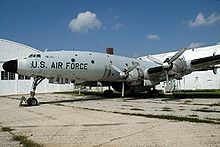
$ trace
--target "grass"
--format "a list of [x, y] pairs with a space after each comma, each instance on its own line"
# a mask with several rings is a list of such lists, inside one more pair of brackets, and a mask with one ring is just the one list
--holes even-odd
[[218, 121], [220, 121], [220, 118], [212, 118], [206, 117], [206, 119]]
[[28, 139], [28, 137], [24, 135], [16, 135], [11, 131], [15, 130], [10, 127], [2, 127], [1, 125], [1, 131], [8, 132], [12, 135], [12, 140], [17, 141], [21, 144], [24, 146], [22, 147], [43, 147], [43, 144], [40, 144]]
[[[113, 91], [113, 94], [109, 95], [111, 96], [107, 96], [104, 94], [104, 90], [103, 92], [101, 91], [81, 91], [81, 94], [80, 95], [91, 95], [98, 96], [114, 98], [121, 98], [121, 93], [119, 92]], [[133, 97], [144, 98], [148, 98], [153, 96], [149, 96], [149, 94], [147, 94], [147, 90], [146, 92], [140, 93], [126, 93], [125, 96], [128, 97]], [[79, 93], [78, 91], [74, 90], [75, 91], [65, 92], [55, 92], [55, 94], [64, 94], [75, 95], [73, 96], [79, 95]], [[160, 92], [159, 97], [165, 97], [164, 94], [160, 94], [163, 92]]]
[[210, 107], [215, 106], [220, 106], [220, 103], [214, 103], [209, 105]]
[[194, 114], [190, 115], [187, 116], [191, 117], [200, 117], [198, 115]]
[[147, 114], [135, 113], [119, 112], [113, 112], [113, 113], [125, 115], [137, 116], [149, 118], [167, 119], [168, 120], [184, 121], [198, 123], [207, 123], [216, 124], [220, 124], [220, 122], [218, 122], [210, 120], [201, 119], [192, 117], [182, 116], [165, 115], [159, 115]]
[[167, 107], [163, 107], [161, 111], [173, 111], [171, 108]]
[[[65, 104], [65, 107], [69, 107], [81, 109], [93, 111], [97, 111], [101, 112], [112, 113], [124, 115], [135, 116], [150, 118], [164, 119], [169, 120], [184, 121], [198, 123], [203, 123], [216, 124], [220, 124], [220, 122], [218, 122], [208, 119], [210, 120], [196, 118], [194, 117], [181, 116], [167, 115], [157, 115], [151, 114], [135, 113], [123, 112], [113, 111], [98, 109], [93, 108], [89, 108], [74, 106], [66, 106]], [[60, 106], [62, 105], [57, 105]]]
[[107, 97], [121, 97], [121, 94], [116, 92], [112, 92], [114, 93], [110, 96], [108, 96], [104, 95], [104, 92], [98, 91], [81, 91], [80, 95], [79, 94], [79, 92], [75, 90], [74, 91], [64, 92], [53, 92], [56, 94], [66, 94], [76, 96], [81, 96], [90, 95], [98, 96]]
[[144, 109], [136, 108], [132, 108], [129, 110], [141, 111], [146, 111]]
[[21, 142], [19, 143], [21, 144], [25, 147], [41, 147], [44, 145], [35, 142], [31, 140], [28, 139], [27, 136], [21, 135], [13, 135], [12, 140], [17, 141]]
[[214, 108], [214, 110], [210, 109], [194, 109], [190, 111], [192, 111], [205, 112], [211, 112], [220, 113], [220, 111], [219, 110], [215, 110]]
[[220, 90], [214, 89], [203, 89], [199, 90], [185, 90], [177, 91], [173, 91], [173, 96], [177, 98], [187, 98], [185, 97], [190, 98], [220, 98]]
[[[173, 91], [172, 97], [177, 98], [220, 98], [220, 90], [212, 89], [206, 90], [208, 89], [204, 89], [200, 90], [189, 90]], [[110, 96], [105, 96], [103, 92], [101, 91], [81, 91], [81, 93], [80, 95], [89, 95], [100, 96], [104, 97], [117, 98], [121, 97], [121, 94], [119, 93], [114, 91], [112, 95]], [[126, 94], [126, 97], [130, 97], [147, 98], [151, 97], [153, 96], [149, 96], [146, 92], [144, 93]], [[77, 90], [73, 90], [75, 91], [63, 92], [55, 92], [55, 94], [65, 94], [74, 95], [79, 95], [79, 93]], [[160, 90], [158, 97], [159, 98], [164, 98], [165, 96]], [[220, 103], [216, 103], [218, 104], [214, 104], [213, 106], [220, 106]]]
[[1, 131], [6, 132], [10, 132], [14, 130], [14, 129], [9, 128], [11, 127], [1, 127]]

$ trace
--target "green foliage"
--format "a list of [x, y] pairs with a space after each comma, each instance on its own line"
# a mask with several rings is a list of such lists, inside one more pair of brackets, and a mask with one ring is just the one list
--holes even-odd
[[220, 90], [205, 89], [203, 90], [185, 90], [177, 91], [173, 91], [173, 96], [177, 98], [220, 98]]

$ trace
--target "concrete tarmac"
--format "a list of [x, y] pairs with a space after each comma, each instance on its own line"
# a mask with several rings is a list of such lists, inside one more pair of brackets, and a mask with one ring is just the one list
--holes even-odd
[[[145, 98], [126, 98], [124, 102], [121, 98], [111, 98], [107, 99], [99, 96], [82, 96], [63, 94], [36, 94], [40, 102], [40, 106], [30, 107], [18, 107], [20, 96], [4, 96], [0, 97], [0, 123], [1, 127], [11, 127], [13, 134], [27, 136], [27, 138], [48, 147], [59, 147], [80, 146], [91, 147], [89, 146], [104, 147], [116, 146], [123, 147], [144, 147], [148, 146], [153, 147], [172, 147], [198, 146], [202, 147], [213, 146], [220, 146], [220, 124], [215, 124], [220, 122], [220, 99], [175, 99], [159, 98], [155, 99]], [[21, 146], [19, 142], [11, 140], [12, 136], [10, 132], [0, 131], [0, 146]], [[178, 117], [186, 117], [200, 120], [207, 120], [207, 122], [200, 123], [190, 122], [187, 120], [179, 122]], [[176, 119], [171, 120], [155, 118], [149, 118], [149, 115], [157, 116], [176, 116]]]

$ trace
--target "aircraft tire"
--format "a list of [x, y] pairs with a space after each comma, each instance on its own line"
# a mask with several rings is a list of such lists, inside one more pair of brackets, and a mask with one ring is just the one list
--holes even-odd
[[150, 90], [147, 92], [149, 97], [158, 98], [159, 96], [159, 91], [155, 89], [154, 90]]
[[28, 106], [37, 106], [38, 104], [38, 100], [35, 98], [29, 98], [27, 101]]
[[113, 91], [111, 90], [105, 90], [104, 93], [105, 96], [111, 96], [113, 93]]

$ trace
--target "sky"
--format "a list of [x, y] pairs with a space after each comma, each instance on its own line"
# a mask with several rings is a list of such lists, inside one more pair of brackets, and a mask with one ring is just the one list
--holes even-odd
[[83, 50], [99, 52], [105, 52], [105, 47], [110, 47], [114, 48], [114, 53], [118, 55], [133, 57], [144, 56], [144, 55], [161, 53], [178, 50], [184, 47], [191, 48], [195, 48], [201, 46], [220, 44], [220, 0], [0, 0], [0, 38], [6, 39], [25, 44], [42, 51], [46, 50]]

